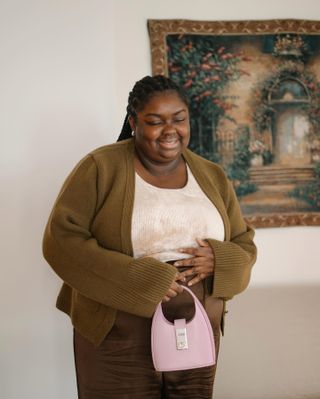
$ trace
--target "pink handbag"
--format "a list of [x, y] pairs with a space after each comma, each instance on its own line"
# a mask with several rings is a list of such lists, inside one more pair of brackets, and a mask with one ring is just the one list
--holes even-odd
[[157, 307], [153, 317], [151, 331], [151, 345], [153, 362], [154, 366], [157, 371], [173, 371], [190, 369], [210, 366], [215, 364], [215, 347], [212, 328], [205, 310], [198, 299], [188, 287], [182, 287], [189, 292], [193, 298], [195, 305], [195, 313], [193, 318], [188, 322], [184, 319], [180, 319], [174, 320], [174, 323], [169, 322], [164, 316], [161, 303]]

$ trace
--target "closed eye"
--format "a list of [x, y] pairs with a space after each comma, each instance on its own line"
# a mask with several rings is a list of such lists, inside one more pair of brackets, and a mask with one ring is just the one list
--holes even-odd
[[161, 124], [163, 122], [159, 121], [146, 121], [146, 124], [152, 126], [156, 126]]

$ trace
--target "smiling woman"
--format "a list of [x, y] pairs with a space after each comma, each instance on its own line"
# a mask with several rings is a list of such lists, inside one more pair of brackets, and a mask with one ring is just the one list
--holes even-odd
[[178, 188], [186, 185], [186, 168], [181, 155], [188, 145], [190, 136], [189, 114], [187, 106], [175, 92], [169, 91], [153, 96], [144, 109], [137, 113], [136, 117], [132, 116], [129, 117], [129, 122], [135, 136], [136, 161], [135, 163], [138, 174], [150, 183], [163, 188]]
[[129, 121], [132, 129], [135, 133], [136, 137], [136, 148], [139, 152], [139, 156], [150, 159], [160, 163], [167, 163], [168, 161], [176, 159], [187, 146], [190, 138], [190, 130], [188, 109], [186, 105], [176, 93], [168, 91], [154, 96], [147, 104], [142, 111], [138, 112], [136, 118], [130, 116]]
[[188, 285], [205, 307], [213, 329], [216, 351], [218, 352], [226, 300], [244, 290], [249, 282], [251, 269], [256, 259], [256, 249], [253, 241], [254, 231], [245, 224], [233, 189], [221, 168], [188, 150], [190, 131], [188, 103], [185, 94], [174, 82], [163, 76], [147, 76], [136, 83], [129, 95], [126, 118], [118, 142], [92, 151], [75, 168], [66, 181], [59, 195], [47, 225], [43, 246], [45, 257], [64, 282], [56, 304], [59, 309], [70, 315], [74, 328], [74, 349], [79, 398], [84, 399], [122, 398], [141, 399], [195, 399], [211, 399], [216, 365], [197, 369], [160, 373], [154, 369], [151, 356], [151, 319], [157, 305], [162, 302], [166, 317], [170, 320], [193, 318], [193, 303], [183, 292], [182, 285]]

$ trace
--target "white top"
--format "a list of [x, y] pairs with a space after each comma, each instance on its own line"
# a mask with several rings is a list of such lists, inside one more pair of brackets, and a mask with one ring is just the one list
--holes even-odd
[[136, 258], [149, 256], [164, 262], [171, 260], [181, 259], [190, 257], [190, 255], [176, 252], [177, 249], [187, 247], [197, 247], [196, 238], [206, 239], [210, 238], [223, 241], [225, 233], [223, 221], [217, 209], [204, 193], [195, 179], [187, 165], [188, 182], [185, 187], [178, 189], [159, 188], [146, 182], [136, 173], [135, 178], [135, 194], [132, 221], [132, 240], [134, 256]]

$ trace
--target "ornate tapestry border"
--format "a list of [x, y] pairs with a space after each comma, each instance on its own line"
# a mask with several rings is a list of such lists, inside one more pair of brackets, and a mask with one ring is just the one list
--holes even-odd
[[252, 226], [260, 228], [275, 227], [305, 226], [320, 226], [320, 214], [314, 213], [298, 213], [296, 214], [284, 214], [278, 215], [274, 214], [248, 217], [245, 217], [246, 222]]
[[151, 44], [152, 72], [154, 75], [159, 74], [167, 75], [166, 36], [169, 34], [212, 34], [216, 35], [223, 34], [228, 34], [232, 35], [241, 34], [245, 35], [256, 34], [294, 33], [320, 34], [320, 21], [287, 19], [285, 20], [272, 20], [238, 21], [205, 21], [183, 20], [148, 20], [148, 27]]

